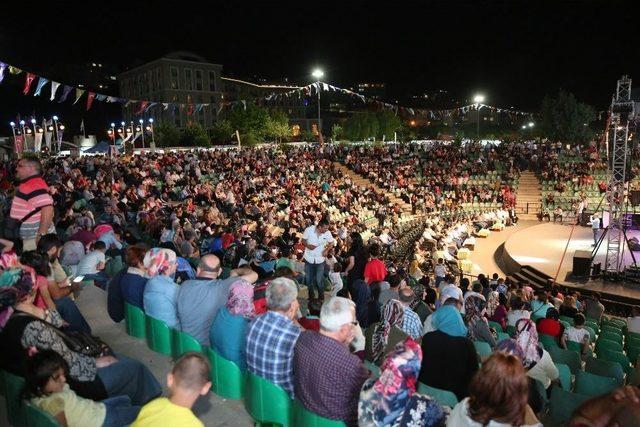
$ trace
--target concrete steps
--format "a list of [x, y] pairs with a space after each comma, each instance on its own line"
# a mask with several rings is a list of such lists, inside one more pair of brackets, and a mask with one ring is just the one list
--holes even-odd
[[539, 213], [542, 200], [541, 186], [538, 178], [532, 171], [524, 171], [520, 177], [516, 197], [516, 212], [519, 218], [525, 220], [533, 220], [537, 219], [537, 213]]

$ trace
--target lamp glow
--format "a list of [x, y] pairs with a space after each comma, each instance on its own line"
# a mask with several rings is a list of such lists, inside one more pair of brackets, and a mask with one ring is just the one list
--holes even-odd
[[51, 117], [53, 118], [53, 120], [57, 121], [58, 120], [58, 116], [53, 115], [55, 116]]
[[143, 124], [144, 120], [143, 119], [139, 119], [139, 123], [142, 124]]
[[34, 124], [36, 123], [36, 120], [35, 119], [31, 119], [31, 123]]
[[111, 123], [111, 127], [115, 127], [115, 123]]
[[149, 123], [153, 123], [154, 121], [154, 119], [153, 118], [149, 118]]
[[121, 126], [125, 126], [125, 122], [123, 120], [121, 123]]
[[319, 68], [317, 68], [313, 70], [312, 75], [314, 78], [319, 79], [323, 77], [324, 76], [324, 72]]
[[533, 127], [534, 127], [534, 123], [533, 122], [529, 122], [528, 125], [530, 128]]
[[480, 103], [484, 102], [485, 98], [485, 96], [480, 94], [478, 94], [473, 97], [474, 103]]
[[22, 120], [19, 122], [21, 123], [19, 124], [24, 126], [25, 125], [25, 121], [23, 120]]
[[65, 126], [63, 125], [59, 125], [59, 129], [62, 130], [66, 129], [65, 128]]
[[10, 126], [13, 127], [15, 127], [15, 122], [10, 122]]

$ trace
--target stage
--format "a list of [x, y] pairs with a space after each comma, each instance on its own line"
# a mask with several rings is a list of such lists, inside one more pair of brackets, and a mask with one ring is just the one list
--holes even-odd
[[[569, 241], [572, 226], [544, 222], [521, 230], [509, 237], [504, 244], [502, 258], [506, 267], [505, 273], [509, 275], [516, 274], [523, 266], [528, 266], [552, 278], [557, 277], [557, 283], [565, 286], [583, 290], [595, 291], [618, 296], [640, 300], [640, 287], [635, 285], [574, 278], [571, 274], [573, 267], [573, 258], [576, 251], [592, 251], [594, 247], [593, 230], [589, 227], [576, 226]], [[606, 254], [606, 238], [602, 243], [594, 259], [594, 264], [600, 263], [604, 267]], [[625, 243], [623, 265], [628, 266], [633, 264], [632, 256]], [[629, 239], [636, 237], [640, 239], [640, 230], [628, 230], [626, 235]], [[561, 266], [559, 264], [566, 246], [567, 251]], [[640, 262], [640, 252], [635, 252], [636, 259]]]

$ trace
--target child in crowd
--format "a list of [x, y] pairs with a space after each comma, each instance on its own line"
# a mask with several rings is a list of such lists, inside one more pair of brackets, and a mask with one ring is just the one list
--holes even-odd
[[37, 353], [27, 361], [27, 370], [25, 394], [25, 398], [30, 399], [32, 404], [53, 416], [61, 425], [69, 427], [118, 427], [128, 425], [133, 422], [140, 411], [140, 407], [131, 405], [131, 399], [127, 396], [116, 396], [98, 402], [80, 397], [70, 388], [66, 381], [67, 365], [64, 359], [57, 352], [50, 350], [45, 350]]
[[447, 273], [447, 270], [445, 265], [444, 264], [444, 259], [440, 258], [439, 257], [438, 262], [434, 268], [435, 282], [435, 287], [439, 287], [440, 283], [444, 280]]
[[585, 316], [581, 313], [579, 313], [574, 316], [574, 325], [567, 328], [561, 338], [561, 343], [563, 348], [567, 349], [567, 342], [569, 341], [581, 344], [581, 353], [586, 354], [588, 350], [590, 342], [590, 334], [588, 330], [584, 328], [585, 322]]
[[198, 397], [206, 395], [211, 387], [209, 362], [202, 354], [195, 352], [187, 352], [178, 359], [171, 372], [167, 376], [167, 383], [169, 390], [169, 398], [160, 397], [145, 405], [140, 412], [132, 427], [152, 427], [162, 425], [188, 427], [204, 427], [203, 423], [192, 413], [191, 409]]
[[333, 264], [332, 270], [329, 274], [329, 280], [333, 288], [331, 292], [331, 297], [337, 296], [339, 292], [343, 289], [342, 268], [341, 264], [337, 262]]
[[93, 250], [85, 255], [80, 261], [78, 265], [77, 274], [84, 276], [84, 280], [90, 280], [95, 281], [97, 285], [104, 289], [109, 278], [103, 271], [106, 265], [106, 244], [102, 241], [97, 241], [93, 243]]
[[299, 323], [304, 329], [308, 330], [312, 330], [318, 332], [320, 328], [320, 322], [319, 318], [321, 310], [322, 305], [322, 301], [315, 299], [309, 301], [308, 306], [308, 315], [299, 319]]

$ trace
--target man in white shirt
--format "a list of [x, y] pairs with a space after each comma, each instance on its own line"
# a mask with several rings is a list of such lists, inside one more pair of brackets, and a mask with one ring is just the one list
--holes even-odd
[[315, 299], [315, 291], [317, 288], [319, 300], [324, 300], [324, 281], [326, 249], [333, 246], [335, 241], [332, 235], [328, 230], [329, 224], [326, 219], [321, 219], [317, 225], [311, 226], [306, 228], [302, 238], [302, 242], [305, 247], [304, 255], [305, 265], [305, 284], [308, 286], [309, 298], [311, 300]]
[[601, 224], [600, 215], [599, 213], [595, 213], [590, 219], [591, 225], [593, 232], [594, 242], [594, 246], [597, 245], [600, 234]]
[[106, 263], [105, 251], [106, 253], [106, 244], [102, 241], [96, 241], [93, 245], [93, 250], [84, 256], [79, 262], [77, 272], [77, 276], [84, 276], [84, 280], [91, 280], [96, 281], [94, 282], [103, 289], [109, 279], [109, 277], [102, 271], [105, 267]]

